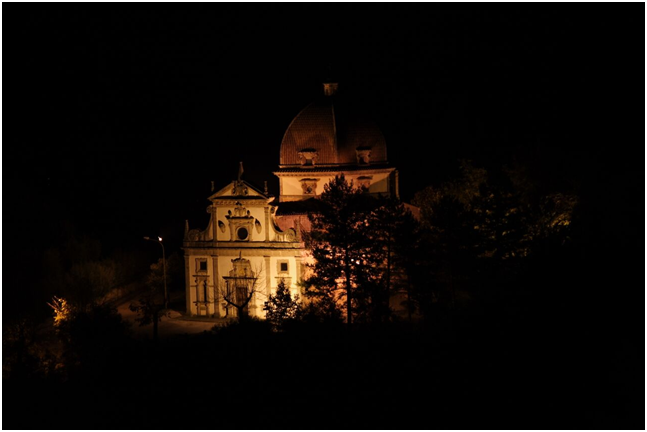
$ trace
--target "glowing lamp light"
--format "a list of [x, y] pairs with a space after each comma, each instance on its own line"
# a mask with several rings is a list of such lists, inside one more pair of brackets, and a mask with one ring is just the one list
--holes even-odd
[[162, 238], [158, 236], [158, 240], [161, 241], [162, 241]]

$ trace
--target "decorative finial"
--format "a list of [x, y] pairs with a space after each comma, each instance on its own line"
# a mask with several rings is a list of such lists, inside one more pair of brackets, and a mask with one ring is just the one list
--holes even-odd
[[337, 93], [338, 89], [338, 83], [334, 82], [324, 82], [323, 84], [324, 92], [325, 96], [333, 96]]
[[241, 177], [243, 173], [243, 163], [241, 160], [239, 163], [238, 181], [239, 182], [241, 181]]
[[337, 80], [333, 77], [332, 70], [332, 65], [329, 63], [327, 67], [327, 76], [323, 83], [323, 87], [325, 96], [333, 96], [337, 93], [338, 89], [338, 84]]
[[213, 192], [215, 187], [215, 183], [212, 179], [211, 184], [211, 192]]
[[267, 195], [268, 195], [268, 190], [267, 181], [264, 181], [264, 194]]

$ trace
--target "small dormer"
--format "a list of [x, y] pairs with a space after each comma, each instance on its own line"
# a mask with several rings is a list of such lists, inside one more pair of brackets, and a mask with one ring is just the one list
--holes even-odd
[[324, 95], [327, 96], [332, 96], [336, 95], [338, 91], [339, 85], [337, 82], [324, 82], [323, 85]]
[[317, 150], [310, 148], [300, 150], [298, 153], [299, 160], [303, 168], [304, 167], [314, 167], [316, 163], [318, 155]]
[[371, 148], [366, 146], [361, 146], [356, 148], [356, 153], [357, 161], [358, 165], [370, 165]]

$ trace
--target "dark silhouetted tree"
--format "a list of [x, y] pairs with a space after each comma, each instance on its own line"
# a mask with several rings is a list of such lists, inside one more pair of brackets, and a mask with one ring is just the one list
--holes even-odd
[[57, 296], [63, 297], [77, 309], [91, 309], [95, 304], [104, 302], [108, 293], [121, 282], [117, 263], [113, 259], [102, 257], [101, 244], [98, 240], [85, 236], [73, 235], [59, 247], [48, 248], [45, 252], [43, 258], [43, 284], [47, 290]]
[[541, 251], [539, 245], [548, 239], [559, 239], [562, 244], [567, 238], [572, 213], [577, 200], [575, 196], [563, 193], [540, 194], [521, 169], [493, 168], [488, 169], [475, 167], [468, 161], [461, 161], [460, 176], [436, 188], [428, 187], [415, 195], [414, 202], [421, 210], [421, 242], [418, 246], [424, 250], [416, 278], [417, 298], [427, 312], [433, 303], [445, 300], [451, 305], [456, 305], [457, 293], [488, 292], [488, 296], [494, 299], [494, 292], [518, 281], [525, 268], [528, 257]]
[[46, 351], [38, 348], [37, 340], [38, 334], [34, 321], [23, 318], [3, 325], [3, 336], [2, 340], [3, 354], [3, 379], [18, 379], [29, 378], [37, 376], [46, 376], [54, 366], [54, 361], [47, 361], [51, 355]]
[[54, 323], [58, 337], [63, 344], [64, 361], [66, 366], [73, 367], [79, 365], [90, 368], [97, 373], [105, 373], [105, 368], [119, 353], [128, 339], [130, 326], [128, 322], [124, 321], [115, 308], [107, 304], [95, 304], [91, 307], [78, 308], [68, 303], [64, 299], [56, 298], [50, 304], [54, 311]]
[[286, 321], [298, 318], [300, 314], [299, 296], [297, 294], [293, 300], [289, 289], [285, 284], [283, 280], [280, 280], [277, 286], [276, 294], [270, 294], [268, 299], [264, 304], [263, 310], [266, 312], [266, 318], [276, 329], [280, 329]]
[[391, 314], [390, 300], [395, 292], [407, 291], [407, 277], [403, 265], [410, 250], [406, 246], [411, 240], [417, 224], [410, 211], [395, 198], [373, 197], [362, 187], [356, 187], [341, 174], [324, 186], [317, 212], [309, 215], [312, 228], [305, 236], [306, 247], [312, 254], [314, 261], [310, 266], [312, 274], [305, 282], [308, 297], [317, 301], [320, 306], [345, 305], [346, 320], [350, 325], [354, 320], [364, 322], [386, 322]]
[[368, 195], [360, 188], [354, 187], [352, 182], [347, 182], [343, 174], [336, 177], [324, 186], [324, 191], [320, 197], [319, 212], [310, 214], [311, 230], [304, 236], [306, 245], [314, 259], [314, 263], [309, 265], [314, 272], [307, 280], [307, 295], [316, 298], [326, 298], [325, 302], [332, 304], [345, 304], [347, 324], [352, 324], [354, 295], [358, 290], [358, 285], [366, 281], [368, 263], [366, 258], [371, 246], [366, 234], [366, 221], [370, 208]]
[[[166, 282], [169, 292], [172, 290], [179, 290], [184, 288], [184, 265], [183, 260], [176, 251], [166, 258]], [[163, 258], [159, 258], [158, 261], [150, 266], [150, 271], [147, 278], [147, 284], [161, 292], [163, 292], [164, 286], [164, 265]]]
[[[159, 323], [164, 316], [168, 316], [164, 303], [164, 285], [163, 260], [161, 257], [158, 261], [150, 265], [150, 271], [147, 277], [146, 284], [148, 290], [138, 299], [137, 303], [131, 303], [129, 309], [138, 314], [136, 320], [142, 327], [153, 323], [153, 340], [158, 341], [158, 331]], [[167, 288], [169, 281], [169, 276], [167, 273]], [[167, 258], [167, 266], [169, 261]]]
[[406, 294], [405, 305], [410, 318], [412, 313], [410, 297], [410, 288], [408, 270], [408, 264], [412, 262], [414, 250], [411, 245], [416, 239], [417, 222], [409, 209], [397, 199], [392, 197], [379, 197], [375, 203], [375, 207], [368, 215], [365, 221], [365, 234], [370, 243], [369, 252], [364, 258], [368, 264], [366, 278], [367, 291], [365, 297], [368, 301], [370, 321], [375, 322], [382, 322], [388, 320], [392, 312], [390, 305], [390, 299], [401, 292]]
[[128, 306], [131, 311], [136, 312], [138, 316], [134, 319], [141, 326], [145, 326], [151, 324], [153, 325], [153, 340], [157, 341], [159, 337], [159, 323], [164, 316], [168, 316], [168, 313], [164, 307], [164, 303], [159, 298], [156, 300], [156, 296], [148, 294], [143, 296], [138, 299], [137, 303], [132, 303]]

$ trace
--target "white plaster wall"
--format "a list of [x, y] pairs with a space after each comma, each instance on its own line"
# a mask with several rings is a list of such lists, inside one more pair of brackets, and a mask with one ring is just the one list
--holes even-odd
[[265, 219], [265, 214], [264, 207], [256, 207], [247, 209], [250, 210], [250, 214], [257, 220], [261, 223], [261, 229], [260, 234], [256, 229], [255, 225], [253, 229], [253, 234], [251, 237], [251, 241], [265, 241], [265, 232], [266, 228]]
[[296, 177], [282, 177], [282, 185], [283, 187], [281, 191], [281, 195], [303, 195], [303, 190], [301, 186], [300, 178]]
[[[320, 173], [311, 173], [314, 175], [299, 177], [283, 177], [282, 180], [283, 189], [281, 191], [281, 195], [288, 195], [310, 196], [303, 194], [303, 190], [301, 186], [301, 180], [305, 178], [318, 178], [317, 186], [315, 190], [316, 195], [321, 195], [324, 191], [324, 185], [329, 183], [334, 179], [335, 175], [317, 175]], [[347, 181], [352, 181], [356, 186], [358, 183], [357, 178], [361, 176], [371, 176], [372, 178], [369, 188], [369, 193], [384, 193], [388, 192], [388, 180], [389, 172], [379, 173], [374, 173], [368, 174], [360, 172], [355, 173], [345, 175]]]
[[[381, 173], [377, 174], [371, 174], [372, 178], [371, 183], [369, 187], [369, 193], [384, 193], [388, 192], [388, 179], [389, 173]], [[357, 177], [353, 178], [355, 185], [357, 182]]]
[[270, 257], [270, 285], [272, 294], [276, 293], [276, 290], [278, 285], [277, 278], [279, 275], [278, 266], [279, 262], [286, 261], [288, 262], [288, 275], [291, 279], [291, 285], [289, 286], [292, 297], [294, 298], [298, 291], [296, 284], [298, 282], [296, 269], [297, 269], [295, 257]]
[[[193, 315], [197, 314], [197, 307], [194, 302], [197, 300], [196, 275], [206, 275], [210, 291], [211, 290], [214, 282], [213, 275], [213, 263], [210, 255], [189, 255], [189, 293], [188, 291], [189, 300], [190, 314]], [[207, 273], [198, 273], [196, 263], [196, 259], [205, 259], [207, 263]], [[213, 310], [210, 308], [208, 313], [212, 314]]]
[[[231, 210], [231, 208], [216, 208], [216, 221], [214, 221], [216, 228], [216, 241], [225, 241], [230, 240], [231, 234], [230, 236], [230, 231], [228, 225], [228, 221], [225, 216], [227, 214], [227, 210]], [[219, 221], [225, 224], [225, 229], [224, 233], [220, 230], [218, 222]]]
[[319, 173], [312, 173], [312, 175], [307, 175], [305, 174], [301, 177], [284, 177], [283, 182], [284, 189], [281, 193], [284, 195], [304, 195], [301, 180], [308, 178], [318, 178], [317, 185], [315, 189], [315, 194], [319, 195], [324, 192], [324, 185], [328, 183], [333, 179], [334, 179], [334, 175], [322, 175]]

